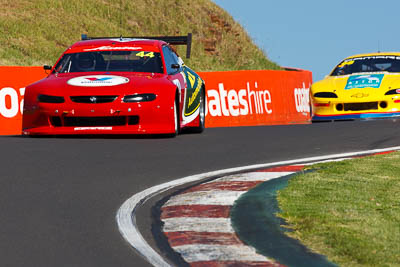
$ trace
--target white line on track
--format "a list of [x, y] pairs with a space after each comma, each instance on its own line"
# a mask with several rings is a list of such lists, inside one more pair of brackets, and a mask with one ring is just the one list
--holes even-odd
[[177, 232], [184, 231], [201, 232], [224, 233], [234, 233], [234, 229], [232, 227], [230, 218], [208, 218], [186, 217], [180, 217], [174, 218], [163, 219], [164, 224], [163, 229], [164, 232]]
[[[228, 206], [233, 204], [241, 195], [248, 191], [231, 191], [211, 190], [206, 191], [198, 191], [194, 192], [186, 193], [173, 197], [164, 204], [164, 207], [170, 206], [185, 205], [224, 205]], [[214, 197], [218, 195], [218, 199]]]
[[[214, 245], [197, 244], [193, 245], [186, 245], [173, 247], [177, 252], [182, 254], [182, 257], [188, 262], [211, 261], [236, 261], [267, 262], [271, 260], [266, 257], [256, 253], [255, 249], [251, 247], [243, 245], [232, 245], [228, 246], [222, 245]], [[200, 249], [202, 252], [200, 255], [198, 252]]]
[[218, 179], [218, 182], [228, 181], [232, 182], [233, 181], [243, 182], [260, 181], [266, 181], [283, 176], [285, 176], [295, 173], [293, 172], [248, 172], [244, 174], [237, 174], [225, 176], [222, 178]]
[[151, 264], [155, 266], [172, 266], [160, 256], [144, 239], [139, 230], [136, 223], [136, 213], [138, 208], [151, 198], [174, 187], [212, 177], [232, 174], [238, 172], [265, 168], [282, 165], [290, 165], [311, 162], [328, 160], [372, 154], [390, 151], [400, 150], [400, 146], [382, 149], [368, 150], [364, 151], [336, 154], [284, 161], [233, 168], [199, 174], [186, 177], [175, 180], [149, 188], [132, 196], [132, 197], [125, 201], [116, 214], [116, 219], [120, 232], [126, 241], [141, 255]]

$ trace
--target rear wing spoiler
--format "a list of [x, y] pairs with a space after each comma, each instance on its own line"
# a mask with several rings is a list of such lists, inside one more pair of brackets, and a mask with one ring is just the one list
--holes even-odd
[[186, 54], [186, 58], [190, 58], [191, 53], [192, 37], [192, 33], [188, 33], [188, 35], [186, 36], [150, 36], [130, 37], [121, 37], [123, 36], [117, 37], [89, 37], [85, 34], [81, 34], [81, 39], [82, 41], [98, 39], [120, 39], [124, 38], [141, 39], [161, 40], [172, 45], [186, 45], [187, 47]]

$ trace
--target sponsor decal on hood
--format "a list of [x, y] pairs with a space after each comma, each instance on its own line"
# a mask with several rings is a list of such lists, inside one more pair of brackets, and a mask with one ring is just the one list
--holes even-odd
[[357, 75], [351, 76], [349, 77], [345, 88], [344, 89], [346, 90], [358, 88], [368, 88], [366, 87], [373, 88], [379, 88], [383, 79], [384, 75], [385, 74], [366, 74], [364, 75]]
[[125, 77], [120, 76], [108, 75], [91, 75], [89, 76], [82, 76], [73, 78], [69, 80], [68, 80], [67, 84], [74, 86], [89, 87], [97, 87], [110, 86], [114, 86], [124, 84], [129, 82], [129, 79]]

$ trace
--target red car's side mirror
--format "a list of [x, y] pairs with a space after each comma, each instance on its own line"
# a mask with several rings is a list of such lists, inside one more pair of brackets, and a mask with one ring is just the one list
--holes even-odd
[[46, 74], [49, 74], [48, 71], [51, 71], [52, 67], [53, 66], [45, 65], [44, 64], [43, 69], [44, 69]]

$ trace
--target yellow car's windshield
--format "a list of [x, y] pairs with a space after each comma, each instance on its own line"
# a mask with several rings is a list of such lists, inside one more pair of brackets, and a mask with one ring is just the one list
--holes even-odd
[[386, 55], [379, 55], [375, 56], [370, 56], [350, 58], [343, 61], [335, 68], [331, 74], [331, 76], [335, 76], [348, 75], [355, 73], [376, 72], [400, 72], [400, 56]]

